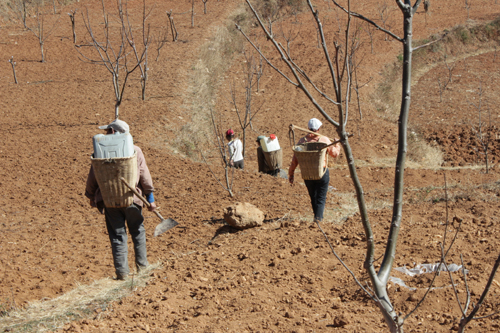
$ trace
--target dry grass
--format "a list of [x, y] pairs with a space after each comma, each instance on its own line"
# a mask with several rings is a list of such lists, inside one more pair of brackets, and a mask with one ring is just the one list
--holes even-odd
[[[328, 193], [324, 214], [324, 218], [323, 222], [328, 223], [342, 224], [348, 218], [359, 212], [358, 204], [355, 192], [338, 192], [332, 186]], [[377, 210], [391, 207], [392, 203], [390, 196], [385, 198], [381, 197], [373, 198], [367, 198], [366, 201], [368, 210]], [[312, 211], [306, 215], [296, 214], [290, 214], [286, 218], [290, 220], [301, 221], [312, 223], [314, 219]], [[308, 207], [311, 207], [308, 195], [303, 204]], [[306, 191], [305, 186], [302, 182], [299, 181], [295, 183], [304, 186], [304, 191]], [[296, 179], [300, 179], [297, 175]]]
[[[325, 222], [332, 222], [336, 224], [341, 224], [350, 217], [351, 217], [360, 211], [359, 210], [356, 194], [352, 192], [339, 192], [331, 191], [328, 195], [328, 199], [327, 206], [325, 210], [324, 219]], [[392, 206], [391, 198], [376, 197], [378, 198], [366, 198], [367, 210], [381, 210]]]
[[120, 299], [138, 288], [145, 286], [151, 271], [160, 267], [159, 263], [148, 266], [147, 270], [142, 271], [137, 275], [125, 281], [116, 281], [108, 278], [96, 281], [90, 285], [80, 285], [71, 291], [59, 297], [44, 301], [36, 301], [29, 304], [26, 308], [17, 310], [12, 310], [0, 317], [0, 326], [4, 331], [13, 332], [46, 332], [55, 330], [74, 320], [94, 316], [97, 309], [106, 309], [109, 305], [109, 303]]
[[217, 89], [224, 78], [224, 74], [230, 66], [233, 55], [243, 49], [243, 38], [234, 28], [234, 23], [238, 22], [242, 27], [248, 26], [249, 22], [245, 9], [243, 6], [237, 9], [223, 26], [216, 27], [212, 39], [201, 47], [199, 60], [192, 67], [189, 88], [183, 100], [190, 101], [185, 105], [192, 118], [180, 130], [176, 140], [173, 144], [174, 151], [199, 161], [201, 158], [198, 154], [198, 149], [205, 153], [209, 150], [209, 140], [213, 137], [213, 133], [210, 116], [210, 110], [215, 108], [215, 102], [217, 98]]
[[435, 186], [420, 188], [407, 188], [408, 203], [413, 204], [417, 204], [421, 202], [431, 202], [435, 203], [440, 202], [445, 202], [447, 197], [449, 202], [454, 202], [473, 199], [479, 201], [497, 203], [500, 201], [499, 197], [500, 193], [500, 182], [496, 181], [479, 185], [465, 185], [458, 183], [451, 183], [446, 186], [446, 190], [444, 186]]
[[436, 169], [440, 168], [444, 161], [443, 156], [443, 152], [437, 147], [432, 147], [430, 144], [420, 137], [420, 135], [412, 131], [408, 137], [408, 145], [407, 156], [409, 161], [425, 167], [429, 169]]

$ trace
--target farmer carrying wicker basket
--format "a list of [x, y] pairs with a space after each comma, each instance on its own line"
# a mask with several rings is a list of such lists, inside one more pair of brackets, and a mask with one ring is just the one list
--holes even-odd
[[[154, 189], [152, 179], [143, 153], [140, 147], [133, 145], [134, 153], [132, 157], [120, 158], [98, 159], [92, 158], [92, 165], [89, 172], [86, 185], [85, 196], [90, 199], [90, 205], [99, 209], [104, 215], [111, 245], [116, 276], [117, 280], [125, 280], [130, 272], [128, 262], [127, 227], [131, 235], [134, 246], [135, 262], [138, 271], [144, 269], [148, 266], [146, 243], [146, 235], [142, 211], [143, 203], [138, 197], [133, 195], [120, 181], [121, 176], [135, 186], [139, 194], [144, 194], [149, 205], [147, 210], [156, 211], [156, 206], [153, 193]], [[116, 119], [108, 125], [98, 127], [106, 131], [106, 135], [124, 134], [129, 133], [129, 127], [126, 122]]]
[[293, 186], [294, 180], [294, 173], [297, 166], [300, 165], [303, 178], [309, 193], [314, 214], [314, 219], [318, 221], [322, 221], [325, 206], [327, 193], [330, 179], [327, 164], [328, 155], [334, 158], [340, 154], [340, 145], [339, 143], [323, 148], [332, 143], [330, 139], [318, 133], [322, 125], [321, 121], [315, 118], [311, 118], [308, 124], [309, 131], [313, 132], [300, 139], [294, 149], [294, 155], [289, 170], [289, 181]]

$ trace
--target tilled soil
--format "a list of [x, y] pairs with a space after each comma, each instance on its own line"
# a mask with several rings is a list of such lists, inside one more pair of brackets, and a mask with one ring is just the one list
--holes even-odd
[[[230, 198], [205, 164], [176, 153], [170, 146], [183, 126], [190, 123], [190, 89], [202, 46], [211, 40], [219, 26], [231, 24], [226, 20], [243, 2], [226, 0], [207, 2], [208, 13], [204, 16], [202, 3], [196, 3], [195, 27], [191, 27], [191, 3], [166, 0], [157, 4], [148, 22], [155, 33], [168, 25], [165, 11], [173, 9], [179, 40], [167, 42], [157, 61], [151, 60], [146, 102], [141, 100], [138, 73], [131, 75], [119, 116], [130, 124], [135, 143], [143, 149], [156, 187], [155, 195], [163, 216], [175, 218], [181, 225], [156, 239], [152, 235], [158, 218], [145, 211], [149, 262], [162, 262], [161, 268], [153, 272], [147, 286], [85, 319], [65, 325], [60, 331], [99, 332], [145, 331], [216, 332], [379, 332], [388, 330], [378, 309], [334, 255], [323, 233], [313, 222], [308, 194], [297, 173], [298, 183], [291, 187], [285, 179], [258, 174], [253, 138], [260, 134], [277, 134], [284, 152], [285, 168], [292, 158], [287, 128], [291, 123], [305, 128], [309, 118], [321, 116], [301, 93], [268, 67], [260, 83], [262, 89], [254, 94], [256, 104], [265, 103], [254, 120], [243, 171], [235, 171], [234, 198]], [[71, 25], [65, 13], [75, 8], [88, 9], [93, 23], [99, 20], [100, 2], [83, 1], [60, 8], [57, 15], [46, 15], [47, 26], [59, 20], [45, 44], [47, 62], [41, 63], [37, 38], [13, 21], [1, 24], [0, 51], [4, 59], [14, 56], [19, 84], [14, 84], [10, 64], [0, 66], [1, 105], [1, 195], [0, 307], [5, 310], [24, 307], [31, 301], [55, 298], [79, 285], [114, 276], [111, 252], [103, 216], [90, 207], [83, 193], [92, 151], [91, 137], [100, 132], [97, 128], [113, 119], [113, 93], [110, 76], [104, 67], [80, 61], [71, 39]], [[417, 160], [406, 168], [403, 219], [394, 267], [399, 267], [438, 262], [443, 242], [446, 249], [460, 228], [446, 262], [461, 265], [461, 255], [467, 270], [467, 282], [474, 304], [481, 293], [498, 254], [499, 210], [498, 137], [490, 142], [490, 171], [487, 175], [478, 150], [478, 88], [482, 86], [482, 114], [494, 134], [498, 127], [498, 57], [490, 44], [480, 52], [448, 61], [455, 66], [451, 83], [440, 94], [438, 79], [444, 80], [448, 72], [443, 61], [433, 60], [421, 75], [414, 76], [410, 125], [421, 140], [443, 151], [444, 169], [427, 169], [425, 160]], [[351, 112], [351, 142], [370, 212], [370, 219], [375, 235], [377, 266], [381, 262], [392, 213], [392, 196], [398, 120], [390, 106], [378, 110], [374, 103], [388, 66], [392, 66], [401, 50], [401, 44], [375, 33], [372, 52], [368, 34], [361, 36], [363, 61], [359, 69], [359, 81], [370, 83], [361, 89], [361, 114], [354, 106]], [[343, 155], [331, 162], [331, 180], [325, 222], [320, 225], [336, 253], [366, 289], [369, 279], [363, 269], [366, 241], [359, 215], [346, 213], [347, 205], [356, 205], [352, 185]], [[408, 332], [445, 332], [455, 328], [461, 316], [448, 273], [441, 273], [426, 300], [404, 323]], [[432, 4], [430, 13], [417, 12], [413, 38], [425, 38], [471, 19], [480, 22], [498, 17], [500, 5], [485, 0], [472, 3], [469, 13], [458, 0]], [[316, 47], [316, 32], [308, 12], [286, 20], [282, 29], [302, 25], [291, 46], [303, 65], [322, 86], [329, 87], [328, 70], [321, 50]], [[407, 287], [390, 282], [389, 294], [398, 312], [409, 314], [425, 292], [433, 276], [429, 273], [410, 277], [393, 270], [390, 275], [402, 279]], [[223, 224], [223, 208], [236, 201], [253, 203], [265, 213], [264, 226], [239, 232]], [[241, 73], [236, 61], [218, 87], [216, 106], [228, 127], [238, 128], [237, 118], [227, 100], [229, 79]], [[498, 332], [498, 315], [470, 323], [470, 332]], [[478, 317], [497, 311], [500, 285], [495, 281]], [[379, 1], [367, 1], [352, 9], [377, 18], [381, 9]], [[462, 305], [468, 290], [462, 273], [451, 273]], [[400, 13], [394, 4], [388, 4], [391, 9], [387, 24], [399, 34]], [[327, 29], [336, 28], [336, 15], [323, 3]], [[77, 43], [84, 44], [82, 18], [77, 16]], [[141, 14], [141, 3], [129, 3], [131, 15]], [[325, 123], [323, 133], [335, 137], [334, 128]], [[271, 61], [279, 60], [268, 45], [265, 51]]]

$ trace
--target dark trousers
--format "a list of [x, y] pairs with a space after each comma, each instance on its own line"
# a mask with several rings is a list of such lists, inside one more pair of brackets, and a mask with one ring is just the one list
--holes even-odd
[[244, 169], [244, 161], [243, 159], [235, 162], [233, 162], [233, 167], [237, 169]]
[[279, 168], [277, 169], [266, 172], [268, 174], [275, 177], [279, 177], [278, 176], [280, 172], [280, 169]]
[[320, 221], [323, 219], [323, 215], [326, 202], [326, 198], [330, 179], [329, 174], [329, 169], [327, 168], [325, 173], [321, 179], [317, 180], [306, 180], [304, 181], [309, 193], [315, 219]]
[[129, 274], [128, 257], [127, 232], [127, 226], [131, 235], [134, 246], [135, 261], [136, 267], [144, 267], [148, 265], [147, 257], [145, 228], [143, 223], [144, 219], [142, 212], [142, 208], [134, 204], [125, 208], [105, 208], [105, 214], [106, 224], [111, 244], [116, 275], [125, 275]]

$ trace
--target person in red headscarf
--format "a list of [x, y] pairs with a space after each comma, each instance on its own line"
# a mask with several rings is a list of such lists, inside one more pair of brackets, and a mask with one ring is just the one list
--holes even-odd
[[244, 169], [243, 149], [243, 145], [240, 139], [235, 138], [235, 134], [233, 130], [229, 129], [226, 133], [226, 138], [228, 141], [228, 146], [230, 158], [229, 159], [229, 164], [233, 167], [239, 169]]

